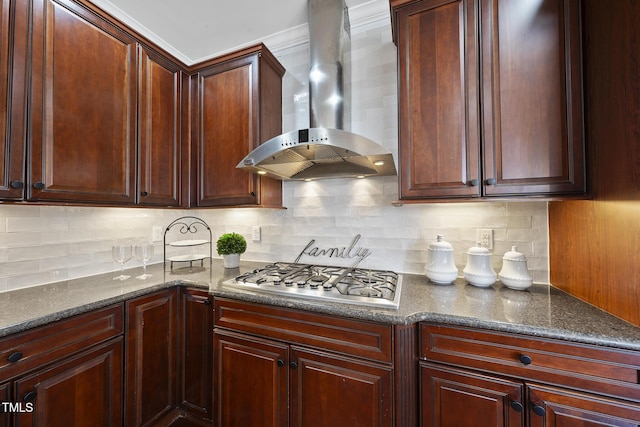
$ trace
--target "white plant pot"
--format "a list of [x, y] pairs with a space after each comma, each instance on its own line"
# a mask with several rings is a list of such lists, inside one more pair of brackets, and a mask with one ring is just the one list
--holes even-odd
[[223, 263], [225, 268], [238, 268], [239, 266], [240, 258], [240, 254], [226, 254], [228, 255], [223, 255]]

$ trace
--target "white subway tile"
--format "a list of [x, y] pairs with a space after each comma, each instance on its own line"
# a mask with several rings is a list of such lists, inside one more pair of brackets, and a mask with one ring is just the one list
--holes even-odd
[[[359, 245], [370, 249], [372, 254], [366, 261], [374, 267], [424, 275], [428, 244], [440, 233], [453, 245], [455, 261], [460, 273], [466, 262], [466, 251], [475, 241], [477, 227], [494, 229], [493, 266], [498, 272], [502, 265], [502, 255], [514, 245], [530, 259], [530, 268], [535, 281], [548, 283], [548, 215], [546, 201], [407, 204], [401, 207], [391, 206], [398, 198], [398, 176], [362, 179], [335, 179], [313, 182], [283, 182], [284, 209], [210, 209], [177, 210], [56, 206], [0, 205], [0, 291], [118, 270], [118, 265], [111, 260], [111, 245], [114, 238], [148, 236], [155, 225], [166, 226], [181, 215], [202, 217], [211, 226], [214, 242], [223, 232], [236, 231], [248, 237], [248, 249], [242, 259], [266, 262], [293, 261], [313, 238], [319, 247], [342, 247], [349, 244], [356, 234], [362, 235]], [[352, 41], [352, 97], [349, 127], [390, 149], [398, 165], [397, 81], [396, 48], [391, 39], [390, 26], [377, 24], [358, 29]], [[283, 130], [287, 131], [308, 126], [307, 78], [309, 59], [308, 45], [299, 45], [275, 53], [287, 70], [283, 82]], [[262, 242], [250, 242], [251, 228], [254, 224], [262, 227]], [[162, 262], [162, 244], [157, 244], [154, 261]], [[137, 261], [126, 266], [138, 266]]]

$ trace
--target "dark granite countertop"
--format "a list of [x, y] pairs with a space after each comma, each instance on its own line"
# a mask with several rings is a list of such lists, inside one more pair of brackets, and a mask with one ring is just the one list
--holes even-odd
[[[181, 285], [197, 286], [207, 290], [214, 296], [231, 298], [391, 324], [410, 324], [421, 321], [426, 321], [498, 331], [509, 332], [640, 351], [640, 329], [589, 304], [583, 302], [551, 286], [535, 285], [525, 291], [510, 290], [498, 283], [488, 288], [475, 288], [459, 278], [453, 285], [443, 286], [430, 283], [424, 275], [404, 275], [400, 305], [397, 310], [376, 308], [282, 296], [239, 289], [223, 285], [224, 281], [264, 265], [264, 262], [242, 262], [239, 269], [224, 269], [221, 260], [215, 259], [212, 269], [165, 271], [161, 263], [148, 268], [153, 278], [143, 281], [132, 278], [122, 282], [111, 280], [118, 273], [111, 273], [7, 292], [0, 293], [0, 337], [5, 336], [109, 305], [165, 288]], [[140, 268], [129, 270], [132, 277], [140, 273]]]

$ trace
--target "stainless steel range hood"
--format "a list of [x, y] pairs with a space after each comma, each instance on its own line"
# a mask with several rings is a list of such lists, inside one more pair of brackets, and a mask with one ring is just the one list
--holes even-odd
[[310, 128], [297, 130], [277, 136], [265, 142], [246, 156], [236, 167], [282, 180], [313, 180], [317, 179], [393, 175], [397, 174], [391, 152], [379, 144], [364, 137], [344, 130], [344, 110], [349, 104], [349, 93], [345, 89], [344, 80], [349, 74], [343, 58], [350, 52], [350, 27], [348, 13], [344, 0], [308, 0], [310, 51], [309, 91], [310, 113]]

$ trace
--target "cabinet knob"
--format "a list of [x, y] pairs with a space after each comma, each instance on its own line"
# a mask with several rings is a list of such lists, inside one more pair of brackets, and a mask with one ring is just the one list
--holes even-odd
[[532, 362], [532, 358], [529, 356], [524, 354], [520, 354], [519, 359], [522, 364], [527, 365], [531, 364]]
[[250, 193], [251, 197], [255, 197], [256, 196], [255, 192], [251, 191], [253, 192]]
[[23, 397], [24, 402], [33, 402], [35, 399], [37, 395], [37, 392], [34, 390], [31, 391], [25, 394], [24, 399]]
[[278, 359], [277, 362], [277, 366], [280, 367], [284, 366], [285, 365], [285, 361], [282, 359]]
[[14, 189], [19, 189], [23, 188], [24, 184], [22, 181], [15, 180], [10, 183], [10, 187]]
[[208, 299], [207, 298], [204, 302], [204, 305], [211, 305], [211, 301]]
[[542, 406], [535, 404], [534, 404], [532, 408], [532, 409], [534, 413], [535, 414], [539, 416], [545, 416], [546, 413], [546, 409]]
[[15, 352], [10, 355], [9, 355], [7, 359], [10, 363], [14, 363], [18, 361], [23, 357], [23, 353], [21, 352]]
[[298, 367], [298, 363], [296, 361], [292, 361], [291, 363], [290, 361], [290, 365], [291, 369], [296, 369]]
[[516, 401], [511, 401], [511, 408], [517, 412], [522, 412], [523, 408], [523, 406], [520, 402]]
[[148, 196], [148, 192], [146, 191], [142, 191], [141, 194], [141, 196], [145, 197]]
[[495, 178], [490, 178], [486, 180], [486, 184], [489, 185], [496, 185], [496, 181], [497, 182]]
[[474, 187], [479, 185], [479, 183], [478, 179], [473, 179], [469, 181], [469, 185]]
[[33, 184], [33, 188], [39, 190], [45, 189], [44, 188], [45, 186], [43, 182], [36, 182]]

